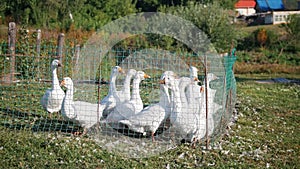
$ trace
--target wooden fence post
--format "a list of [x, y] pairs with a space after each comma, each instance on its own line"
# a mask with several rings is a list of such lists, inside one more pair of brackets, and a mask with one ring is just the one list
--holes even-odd
[[10, 82], [8, 83], [12, 83], [15, 79], [14, 74], [15, 76], [15, 53], [16, 37], [16, 24], [14, 22], [10, 22], [9, 24], [8, 31], [8, 44], [9, 50], [10, 62], [11, 60], [10, 65]]
[[41, 44], [41, 31], [42, 30], [38, 29], [35, 31], [37, 32], [36, 43], [36, 48], [38, 63], [40, 58]]
[[[58, 40], [57, 44], [58, 43], [56, 56], [58, 60], [59, 60], [62, 65], [63, 65], [63, 53], [64, 39], [64, 35], [65, 37], [64, 33], [60, 33], [58, 36]], [[64, 72], [63, 69], [58, 69], [63, 71], [60, 72], [62, 72], [62, 76], [63, 76], [63, 72]]]
[[78, 43], [75, 47], [75, 53], [73, 61], [74, 65], [73, 63], [75, 72], [76, 74], [78, 71], [78, 63], [80, 55], [80, 46]]
[[64, 35], [65, 37], [64, 33], [60, 33], [58, 37], [58, 43], [57, 52], [57, 56], [61, 63], [62, 63], [63, 59], [63, 53], [64, 39]]
[[37, 68], [37, 74], [38, 72], [37, 76], [38, 78], [42, 78], [40, 76], [40, 59], [41, 43], [41, 30], [39, 29], [36, 30], [37, 35], [36, 40], [36, 53], [37, 53], [36, 55], [37, 65], [38, 63]]

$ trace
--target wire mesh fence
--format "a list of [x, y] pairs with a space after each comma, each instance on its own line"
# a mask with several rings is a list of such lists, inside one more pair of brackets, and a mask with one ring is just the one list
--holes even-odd
[[[124, 153], [132, 157], [149, 156], [175, 147], [183, 141], [192, 142], [203, 141], [209, 138], [212, 143], [223, 133], [231, 119], [236, 99], [236, 87], [233, 68], [236, 57], [233, 52], [224, 56], [212, 53], [204, 55], [199, 55], [192, 53], [181, 53], [171, 52], [160, 49], [147, 49], [131, 48], [130, 50], [118, 49], [111, 50], [104, 56], [95, 55], [92, 51], [83, 57], [80, 53], [80, 46], [60, 45], [59, 39], [56, 46], [49, 42], [44, 42], [40, 46], [25, 38], [17, 42], [13, 53], [14, 61], [13, 65], [10, 45], [3, 41], [0, 45], [0, 70], [1, 74], [0, 99], [0, 119], [1, 125], [14, 130], [26, 130], [34, 132], [58, 132], [66, 136], [86, 132], [88, 136], [96, 140], [103, 148], [115, 152]], [[64, 65], [56, 68], [58, 80], [63, 82], [64, 97], [62, 96], [61, 110], [50, 114], [48, 110], [41, 105], [41, 101], [47, 89], [53, 88], [53, 62], [56, 59]], [[112, 105], [112, 109], [107, 108]]]

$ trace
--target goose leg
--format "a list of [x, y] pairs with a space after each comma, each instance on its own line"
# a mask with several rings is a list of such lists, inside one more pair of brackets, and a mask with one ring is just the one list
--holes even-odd
[[87, 129], [85, 127], [82, 133], [79, 131], [74, 132], [74, 135], [77, 136], [83, 137], [82, 136], [86, 135], [87, 131]]
[[61, 118], [60, 113], [61, 112], [56, 112], [57, 118], [60, 119]]
[[[60, 117], [60, 113], [58, 112], [52, 112], [54, 113], [47, 112], [50, 114], [48, 115], [51, 120], [53, 118], [56, 117], [59, 119]], [[55, 114], [55, 115], [52, 114], [56, 113]]]
[[151, 132], [152, 142], [155, 142], [154, 133], [155, 132]]
[[87, 134], [87, 128], [84, 128], [84, 130], [80, 136], [82, 137], [83, 136]]
[[194, 137], [191, 145], [193, 149], [194, 148], [195, 149], [197, 141], [196, 137], [195, 139]]
[[77, 131], [75, 132], [74, 133], [75, 136], [79, 136], [80, 134], [81, 133]]
[[51, 120], [52, 118], [52, 113], [48, 112], [50, 114], [48, 115]]

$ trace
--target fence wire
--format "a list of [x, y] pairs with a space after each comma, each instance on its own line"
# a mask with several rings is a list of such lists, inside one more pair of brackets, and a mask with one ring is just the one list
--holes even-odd
[[[8, 46], [5, 42], [0, 47], [0, 71], [1, 75], [0, 98], [0, 125], [15, 130], [26, 130], [34, 132], [59, 132], [67, 135], [84, 132], [84, 126], [82, 121], [65, 117], [61, 112], [55, 113], [50, 117], [48, 112], [42, 107], [40, 101], [47, 89], [51, 87], [51, 62], [55, 59], [62, 61], [63, 67], [58, 68], [57, 74], [60, 81], [65, 77], [71, 77], [74, 84], [73, 100], [87, 102], [95, 105], [108, 95], [110, 89], [112, 68], [119, 65], [126, 73], [116, 76], [116, 90], [122, 90], [126, 76], [130, 69], [142, 71], [151, 77], [139, 82], [139, 94], [144, 108], [150, 105], [158, 103], [161, 94], [159, 81], [165, 71], [172, 71], [179, 77], [190, 77], [190, 65], [199, 69], [197, 77], [199, 79], [198, 86], [204, 85], [205, 74], [204, 57], [207, 57], [207, 67], [208, 73], [212, 73], [219, 78], [210, 82], [208, 88], [216, 93], [208, 96], [214, 105], [218, 107], [215, 111], [214, 106], [208, 111], [213, 113], [213, 130], [209, 137], [212, 142], [223, 133], [232, 116], [236, 98], [236, 85], [233, 68], [236, 57], [233, 52], [225, 56], [209, 53], [204, 56], [187, 53], [173, 53], [160, 49], [110, 50], [106, 56], [100, 56], [91, 53], [86, 56], [81, 56], [75, 53], [78, 48], [71, 46], [65, 46], [63, 56], [57, 59], [57, 46], [47, 45], [41, 46], [39, 55], [36, 51], [37, 46], [29, 44], [16, 44], [14, 74], [11, 74], [11, 57], [8, 53]], [[80, 111], [93, 111], [92, 116], [84, 119], [90, 119], [92, 126], [88, 128], [88, 135], [93, 138], [104, 148], [108, 150], [126, 154], [133, 157], [149, 156], [173, 148], [186, 139], [172, 122], [169, 115], [157, 122], [159, 126], [155, 132], [153, 138], [148, 126], [144, 127], [145, 133], [132, 129], [124, 123], [118, 123], [117, 127], [107, 122], [104, 117], [95, 120], [100, 107], [92, 110], [91, 106], [87, 107], [83, 105]], [[171, 95], [173, 89], [169, 88], [171, 113], [174, 108], [175, 103]], [[141, 126], [143, 119], [133, 118], [124, 115], [123, 119], [138, 120]], [[191, 110], [189, 106], [185, 111], [187, 118]], [[133, 93], [133, 84], [131, 80], [130, 89]], [[155, 110], [150, 120], [155, 118]], [[122, 103], [118, 102], [117, 107], [121, 107]], [[156, 146], [152, 146], [154, 137]], [[63, 87], [65, 93], [69, 89]], [[200, 137], [202, 141], [207, 138]], [[101, 62], [96, 61], [101, 57]], [[10, 80], [14, 76], [13, 82]], [[196, 116], [202, 118], [206, 116]]]

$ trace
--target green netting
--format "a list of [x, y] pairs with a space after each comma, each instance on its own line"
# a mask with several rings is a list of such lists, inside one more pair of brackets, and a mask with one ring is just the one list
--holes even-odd
[[236, 87], [235, 80], [232, 79], [234, 79], [233, 66], [236, 60], [236, 56], [234, 54], [234, 49], [232, 54], [231, 52], [231, 54], [224, 57], [224, 62], [226, 74], [226, 85], [227, 83], [226, 92], [228, 93], [230, 89], [236, 90], [235, 89]]
[[[235, 51], [235, 49], [233, 49], [231, 54], [224, 57], [224, 61], [226, 76], [226, 83], [225, 81], [226, 87], [226, 95], [230, 94], [231, 93], [236, 94], [236, 83], [233, 70], [233, 66], [236, 60]], [[233, 98], [234, 102], [235, 102], [235, 97]]]
[[[199, 68], [198, 77], [200, 81], [198, 85], [202, 85], [205, 78], [204, 69], [204, 59], [206, 56], [207, 62], [207, 69], [209, 73], [213, 73], [218, 76], [218, 79], [211, 82], [209, 87], [217, 91], [213, 101], [222, 106], [213, 116], [215, 126], [213, 134], [209, 137], [213, 143], [224, 131], [231, 118], [236, 98], [236, 85], [233, 70], [233, 66], [236, 58], [233, 54], [223, 57], [214, 53], [209, 53], [205, 55], [197, 55], [189, 53], [181, 53], [171, 52], [159, 49], [152, 49], [110, 50], [106, 56], [100, 56], [92, 51], [85, 57], [79, 57], [79, 62], [76, 62], [75, 47], [70, 47], [66, 46], [64, 49], [63, 57], [59, 58], [65, 67], [58, 68], [58, 74], [59, 80], [67, 76], [72, 77], [75, 89], [74, 94], [74, 100], [84, 101], [96, 104], [107, 95], [109, 89], [109, 85], [101, 82], [109, 80], [112, 66], [118, 65], [126, 71], [130, 69], [142, 70], [152, 77], [143, 81], [140, 86], [140, 94], [143, 101], [144, 107], [158, 102], [160, 93], [158, 81], [164, 71], [171, 70], [181, 77], [185, 76], [189, 77], [189, 64]], [[7, 46], [4, 42], [1, 46], [0, 60], [1, 58], [0, 115], [0, 125], [15, 130], [25, 129], [29, 131], [42, 133], [53, 132], [58, 132], [63, 135], [69, 135], [79, 131], [83, 131], [82, 126], [78, 122], [64, 118], [59, 114], [54, 113], [50, 119], [48, 112], [41, 107], [40, 100], [46, 89], [51, 87], [51, 82], [50, 65], [52, 60], [55, 59], [57, 46], [49, 45], [45, 45], [41, 46], [41, 51], [39, 55], [35, 52], [36, 46], [32, 45], [22, 46], [17, 45], [14, 80], [10, 82], [11, 57], [7, 55]], [[154, 148], [150, 134], [142, 135], [124, 128], [117, 130], [111, 126], [106, 124], [100, 124], [100, 129], [95, 125], [89, 130], [88, 135], [97, 141], [101, 147], [111, 151], [124, 153], [132, 157], [149, 156], [174, 147], [178, 145], [183, 140], [172, 128], [168, 118], [161, 125], [155, 134], [156, 144]], [[117, 89], [121, 89], [125, 75], [118, 75], [116, 83]], [[97, 62], [98, 58], [101, 57], [101, 62]]]

